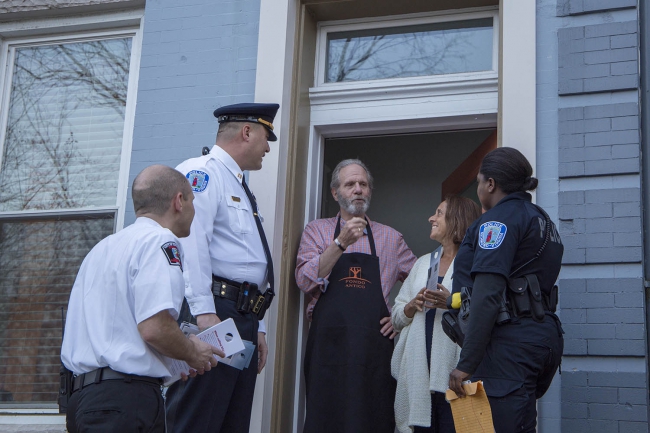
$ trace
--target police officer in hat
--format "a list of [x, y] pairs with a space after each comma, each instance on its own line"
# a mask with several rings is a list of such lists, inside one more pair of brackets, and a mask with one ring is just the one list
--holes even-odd
[[548, 217], [545, 211], [531, 202], [531, 195], [525, 192], [536, 188], [538, 180], [532, 176], [532, 166], [517, 149], [501, 147], [487, 154], [482, 162], [478, 176], [478, 197], [486, 212], [469, 228], [456, 257], [452, 293], [459, 293], [462, 287], [472, 287], [469, 321], [459, 361], [449, 378], [449, 387], [460, 396], [466, 395], [461, 385], [464, 380], [482, 380], [490, 402], [496, 433], [536, 432], [536, 399], [542, 397], [549, 387], [561, 360], [563, 348], [562, 328], [554, 312], [557, 301], [557, 286], [554, 286], [559, 274], [563, 252], [563, 247], [555, 225]]
[[196, 212], [190, 236], [182, 241], [188, 275], [185, 297], [200, 329], [204, 329], [229, 318], [233, 319], [242, 338], [253, 343], [256, 347], [249, 366], [241, 371], [228, 365], [220, 364], [198, 380], [190, 379], [185, 383], [174, 384], [167, 392], [167, 423], [169, 432], [207, 432], [248, 433], [256, 378], [265, 365], [268, 351], [265, 336], [264, 322], [260, 320], [273, 295], [273, 268], [270, 253], [261, 223], [263, 221], [254, 198], [244, 179], [244, 170], [261, 170], [263, 158], [270, 150], [268, 142], [277, 140], [272, 123], [279, 108], [279, 104], [242, 103], [218, 108], [213, 112], [219, 123], [216, 144], [205, 155], [187, 160], [176, 168], [187, 177], [195, 197], [194, 205]]

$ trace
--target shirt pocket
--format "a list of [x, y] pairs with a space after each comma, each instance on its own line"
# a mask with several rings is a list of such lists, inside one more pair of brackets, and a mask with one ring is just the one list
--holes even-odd
[[232, 195], [229, 195], [226, 200], [228, 211], [230, 228], [235, 233], [239, 233], [243, 234], [250, 233], [251, 229], [251, 212], [244, 198]]

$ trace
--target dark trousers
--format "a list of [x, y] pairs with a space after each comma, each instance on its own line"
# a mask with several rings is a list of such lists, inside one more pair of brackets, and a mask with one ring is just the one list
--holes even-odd
[[[168, 432], [185, 433], [248, 433], [249, 429], [253, 398], [257, 373], [257, 347], [256, 348], [248, 368], [241, 370], [221, 364], [202, 375], [191, 378], [186, 382], [179, 381], [170, 386], [166, 394], [167, 404], [167, 424]], [[257, 346], [258, 317], [251, 314], [242, 314], [237, 312], [233, 301], [222, 298], [215, 298], [216, 313], [221, 320], [233, 318], [242, 339], [251, 341]]]
[[563, 341], [561, 328], [551, 315], [547, 315], [542, 323], [535, 322], [531, 319], [523, 319], [518, 323], [495, 327], [482, 362], [473, 376], [472, 380], [483, 380], [490, 403], [494, 425], [496, 433], [534, 433], [536, 429], [536, 400], [544, 395], [551, 383], [560, 363], [563, 350]]
[[107, 380], [86, 387], [73, 393], [70, 398], [66, 418], [66, 426], [69, 433], [109, 433], [118, 432], [123, 433], [138, 432], [165, 433], [165, 417], [164, 404], [160, 386], [147, 382], [134, 380], [127, 382], [120, 380]]
[[432, 405], [431, 409], [432, 413], [431, 420], [431, 427], [424, 427], [414, 426], [414, 433], [455, 433], [455, 429], [453, 417], [450, 404], [446, 401], [444, 393], [434, 392], [431, 395], [431, 401]]

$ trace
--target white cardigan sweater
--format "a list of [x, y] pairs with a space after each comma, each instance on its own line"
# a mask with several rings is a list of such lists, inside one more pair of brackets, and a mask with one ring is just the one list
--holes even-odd
[[[392, 322], [395, 330], [400, 332], [391, 362], [391, 374], [397, 381], [395, 404], [395, 415], [397, 427], [400, 433], [411, 433], [414, 426], [430, 427], [431, 418], [431, 391], [445, 392], [448, 387], [449, 373], [456, 367], [460, 353], [460, 347], [449, 339], [442, 329], [441, 317], [445, 310], [436, 309], [432, 339], [431, 370], [430, 376], [427, 364], [425, 334], [425, 312], [416, 312], [412, 320], [404, 315], [404, 308], [426, 284], [430, 262], [430, 253], [418, 259], [401, 288], [392, 311]], [[452, 261], [441, 283], [451, 292], [451, 286], [454, 262]]]

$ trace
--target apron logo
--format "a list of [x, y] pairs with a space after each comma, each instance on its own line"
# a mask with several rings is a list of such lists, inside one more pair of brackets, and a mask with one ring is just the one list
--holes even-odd
[[366, 283], [371, 283], [369, 280], [362, 278], [362, 267], [349, 267], [349, 276], [341, 279], [340, 281], [345, 283], [345, 288], [355, 288], [366, 289]]

